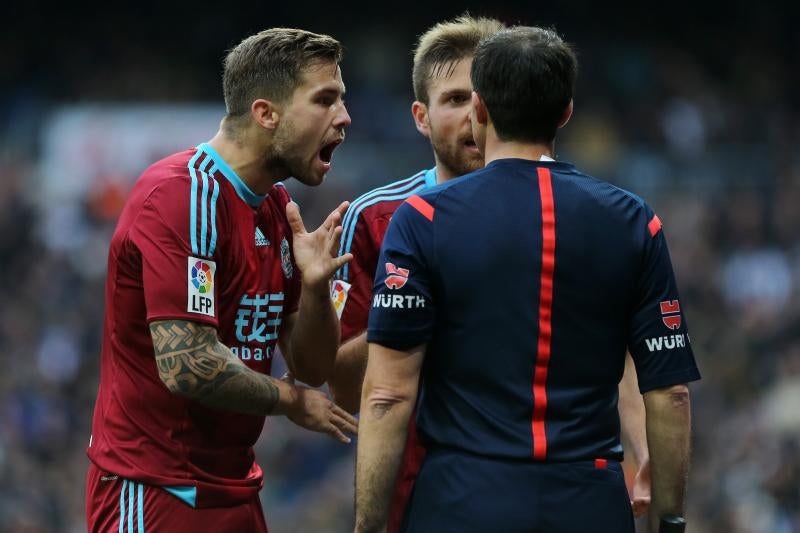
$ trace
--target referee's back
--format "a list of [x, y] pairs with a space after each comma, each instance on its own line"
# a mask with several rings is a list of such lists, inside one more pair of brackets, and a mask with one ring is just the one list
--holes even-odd
[[[578, 172], [570, 163], [502, 158], [483, 169], [417, 195], [398, 210], [387, 234], [377, 272], [369, 341], [398, 347], [427, 343], [417, 425], [424, 444], [482, 456], [513, 460], [558, 462], [622, 458], [616, 389], [623, 373], [626, 347], [632, 352], [642, 392], [698, 378], [660, 220], [641, 199], [628, 192]], [[393, 267], [409, 271], [401, 288], [391, 284]]]
[[[380, 423], [392, 400], [405, 409], [407, 390], [416, 391], [416, 378], [421, 380], [416, 426], [427, 451], [404, 519], [404, 531], [439, 533], [473, 531], [571, 533], [591, 531], [633, 533], [633, 517], [621, 467], [622, 452], [617, 402], [626, 349], [631, 353], [647, 408], [647, 431], [653, 466], [651, 529], [662, 514], [681, 514], [688, 466], [690, 421], [687, 382], [699, 379], [661, 222], [651, 209], [635, 195], [581, 173], [570, 164], [551, 160], [556, 130], [569, 120], [577, 64], [573, 52], [553, 30], [518, 27], [498, 32], [480, 43], [470, 68], [473, 85], [471, 124], [474, 139], [489, 163], [483, 169], [409, 197], [396, 211], [385, 236], [377, 269], [367, 338], [371, 346], [364, 394], [369, 410], [359, 446], [359, 496], [357, 524], [370, 524], [363, 482], [386, 477], [387, 458], [378, 453], [377, 435], [397, 443], [399, 417]], [[380, 377], [382, 369], [398, 383]]]

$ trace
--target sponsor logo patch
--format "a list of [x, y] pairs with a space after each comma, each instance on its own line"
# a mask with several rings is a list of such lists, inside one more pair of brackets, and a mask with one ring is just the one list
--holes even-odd
[[293, 268], [291, 260], [291, 252], [289, 244], [286, 238], [284, 236], [280, 244], [281, 257], [281, 263], [284, 274], [287, 279], [291, 278], [293, 274]]
[[681, 325], [680, 305], [678, 300], [660, 301], [660, 308], [663, 322], [668, 329], [677, 330]]
[[651, 353], [653, 352], [665, 350], [672, 350], [678, 348], [684, 348], [689, 345], [690, 340], [688, 334], [675, 334], [666, 336], [645, 339], [646, 346]]
[[189, 256], [187, 263], [188, 285], [187, 312], [195, 313], [215, 317], [214, 300], [214, 278], [216, 267], [215, 261], [197, 258]]
[[424, 297], [416, 295], [382, 294], [376, 294], [373, 299], [373, 308], [380, 308], [411, 309], [421, 308], [425, 308], [425, 301]]
[[388, 288], [393, 290], [402, 288], [407, 282], [411, 271], [408, 269], [398, 267], [392, 263], [388, 262], [385, 265], [387, 276], [385, 284]]
[[351, 284], [341, 280], [334, 280], [331, 289], [331, 296], [338, 318], [341, 319], [348, 296], [349, 291], [352, 286]]

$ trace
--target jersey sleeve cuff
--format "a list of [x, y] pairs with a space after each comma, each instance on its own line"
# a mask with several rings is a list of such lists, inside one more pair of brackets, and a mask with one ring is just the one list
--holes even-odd
[[701, 379], [700, 373], [696, 367], [693, 367], [682, 370], [658, 375], [648, 379], [639, 379], [639, 389], [642, 394], [653, 390], [696, 381]]
[[399, 351], [407, 350], [428, 342], [431, 336], [427, 330], [417, 330], [403, 331], [391, 330], [369, 329], [367, 333], [367, 342], [381, 345]]
[[148, 315], [146, 319], [147, 323], [149, 324], [156, 321], [173, 320], [177, 320], [200, 323], [218, 328], [218, 321], [216, 318], [197, 314], [189, 316], [177, 314], [158, 314], [156, 315]]

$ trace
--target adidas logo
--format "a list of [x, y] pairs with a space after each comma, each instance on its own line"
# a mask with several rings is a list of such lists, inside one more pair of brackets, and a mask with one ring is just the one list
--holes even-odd
[[270, 246], [270, 241], [268, 240], [260, 229], [260, 228], [256, 227], [255, 232], [255, 243], [256, 247], [266, 246]]

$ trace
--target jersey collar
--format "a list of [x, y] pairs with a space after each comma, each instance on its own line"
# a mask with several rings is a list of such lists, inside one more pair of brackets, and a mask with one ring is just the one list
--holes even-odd
[[426, 171], [425, 176], [425, 181], [426, 187], [434, 187], [437, 183], [437, 177], [436, 166]]
[[198, 151], [202, 151], [210, 156], [213, 162], [209, 175], [213, 172], [215, 166], [232, 185], [241, 199], [253, 207], [258, 207], [265, 199], [267, 195], [259, 195], [253, 192], [241, 179], [212, 147], [207, 143], [202, 143], [196, 147]]

